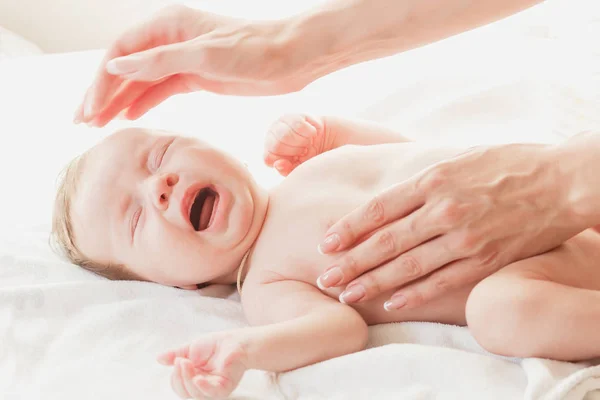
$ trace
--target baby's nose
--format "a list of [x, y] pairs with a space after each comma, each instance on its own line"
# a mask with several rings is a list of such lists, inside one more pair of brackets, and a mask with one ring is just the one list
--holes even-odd
[[153, 181], [151, 185], [151, 194], [152, 200], [154, 204], [158, 209], [162, 210], [166, 210], [169, 204], [170, 199], [173, 191], [173, 187], [177, 184], [178, 180], [178, 176], [174, 174], [165, 174], [153, 177]]

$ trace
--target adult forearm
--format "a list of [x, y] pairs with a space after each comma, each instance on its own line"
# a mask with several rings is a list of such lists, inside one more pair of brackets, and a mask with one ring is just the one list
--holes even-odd
[[584, 229], [600, 225], [600, 132], [586, 132], [575, 136], [568, 140], [556, 146], [554, 150], [554, 157], [561, 178], [560, 183], [567, 186], [569, 195], [569, 208], [572, 213], [573, 223]]
[[332, 0], [315, 9], [294, 18], [289, 27], [299, 63], [305, 62], [304, 68], [313, 72], [315, 79], [342, 68], [358, 63], [387, 56], [431, 43], [503, 18], [541, 2], [543, 0]]

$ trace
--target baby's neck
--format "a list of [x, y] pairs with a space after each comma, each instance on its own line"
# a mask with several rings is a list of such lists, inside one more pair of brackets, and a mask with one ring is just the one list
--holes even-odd
[[209, 283], [220, 284], [235, 284], [243, 282], [249, 271], [252, 263], [250, 261], [256, 242], [260, 235], [267, 217], [269, 205], [269, 194], [265, 191], [262, 198], [259, 200], [263, 207], [257, 206], [257, 215], [253, 223], [253, 226], [244, 240], [244, 244], [246, 249], [240, 256], [236, 262], [237, 266], [234, 270], [217, 278], [210, 281]]
[[239, 265], [231, 272], [227, 274], [214, 279], [209, 282], [211, 284], [225, 284], [227, 285], [234, 284], [234, 285], [239, 283], [241, 285], [250, 268], [250, 263], [246, 261], [248, 261], [250, 253], [254, 250], [254, 243], [252, 243], [249, 249], [244, 253], [242, 257], [237, 264]]

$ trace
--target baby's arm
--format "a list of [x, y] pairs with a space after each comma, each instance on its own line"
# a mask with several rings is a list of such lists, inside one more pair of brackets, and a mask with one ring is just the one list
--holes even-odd
[[328, 150], [347, 145], [370, 145], [405, 142], [412, 141], [397, 132], [378, 124], [362, 120], [353, 120], [334, 117], [322, 117], [325, 133], [329, 137], [330, 143]]
[[246, 316], [252, 325], [262, 325], [253, 328], [248, 336], [248, 361], [252, 368], [278, 372], [294, 369], [364, 349], [368, 337], [367, 325], [356, 310], [325, 295], [311, 285], [295, 281], [283, 281], [262, 285], [246, 295], [252, 296], [246, 307]]
[[358, 145], [369, 145], [404, 142], [411, 140], [392, 130], [381, 125], [365, 121], [353, 120], [334, 117], [315, 117], [301, 114], [285, 115], [271, 125], [266, 137], [264, 160], [267, 165], [275, 167], [282, 175], [286, 176], [298, 166], [315, 156], [342, 146], [351, 144]]
[[257, 369], [275, 372], [287, 371], [364, 349], [367, 339], [367, 325], [355, 310], [326, 296], [311, 285], [294, 281], [282, 281], [245, 288], [244, 307], [250, 323], [257, 326], [207, 335], [178, 350], [164, 354], [160, 360], [164, 364], [175, 365], [172, 380], [173, 388], [180, 394], [194, 396], [194, 391], [199, 396], [226, 396], [233, 391], [247, 369]]

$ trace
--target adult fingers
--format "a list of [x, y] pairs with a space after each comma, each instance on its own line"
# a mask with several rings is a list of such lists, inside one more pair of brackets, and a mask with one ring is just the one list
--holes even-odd
[[340, 296], [340, 300], [346, 303], [369, 300], [385, 292], [420, 278], [445, 265], [457, 260], [459, 256], [449, 249], [449, 235], [444, 235], [414, 248], [385, 264], [366, 273], [349, 283], [344, 291]]
[[182, 79], [178, 74], [150, 87], [131, 104], [127, 110], [126, 115], [127, 118], [133, 120], [138, 119], [151, 109], [155, 107], [173, 95], [184, 93], [189, 91], [186, 86], [182, 83]]
[[97, 114], [91, 122], [94, 126], [103, 127], [121, 112], [129, 107], [133, 103], [151, 87], [152, 83], [126, 81], [117, 93], [106, 106], [106, 107]]
[[95, 117], [96, 113], [103, 109], [107, 101], [112, 98], [120, 86], [123, 80], [121, 76], [110, 74], [107, 70], [107, 64], [112, 60], [127, 55], [145, 50], [160, 42], [160, 36], [163, 32], [156, 28], [156, 17], [135, 25], [123, 33], [109, 48], [101, 61], [90, 89], [90, 96], [83, 100], [83, 115], [82, 122], [89, 122]]
[[384, 308], [389, 311], [404, 308], [413, 308], [421, 306], [431, 301], [451, 292], [478, 281], [489, 275], [497, 269], [494, 255], [485, 260], [475, 257], [468, 258], [455, 261], [432, 273], [428, 276], [418, 281], [411, 283], [394, 293], [388, 301], [384, 304]]
[[[352, 249], [339, 259], [320, 276], [317, 283], [320, 288], [325, 288], [347, 284], [365, 273], [398, 256], [442, 233], [441, 228], [430, 222], [431, 213], [428, 207], [422, 207], [406, 217], [386, 226]], [[372, 285], [378, 283], [373, 280]]]
[[424, 194], [417, 190], [416, 184], [417, 179], [413, 178], [395, 185], [377, 195], [336, 222], [326, 233], [326, 237], [319, 247], [320, 253], [328, 253], [345, 249], [352, 245], [360, 238], [393, 221], [408, 215], [423, 205], [425, 199]]
[[175, 74], [192, 72], [196, 70], [201, 60], [201, 56], [202, 52], [197, 49], [190, 48], [190, 41], [185, 42], [180, 42], [156, 47], [125, 56], [112, 59], [106, 64], [106, 70], [109, 74], [126, 78], [131, 80], [142, 81], [156, 81]]

